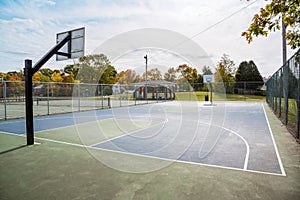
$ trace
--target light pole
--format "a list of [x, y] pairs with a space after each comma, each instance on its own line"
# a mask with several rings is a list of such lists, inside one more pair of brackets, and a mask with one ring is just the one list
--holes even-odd
[[147, 94], [147, 66], [148, 58], [146, 54], [144, 57], [144, 58], [146, 61], [145, 60], [146, 65], [145, 78], [145, 95], [144, 95], [146, 100], [148, 101]]

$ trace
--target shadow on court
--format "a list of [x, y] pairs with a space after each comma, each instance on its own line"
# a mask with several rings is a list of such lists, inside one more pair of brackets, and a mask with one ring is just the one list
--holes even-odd
[[[250, 171], [236, 170], [179, 162], [173, 162], [165, 167], [155, 171], [136, 174], [119, 171], [99, 161], [85, 147], [71, 145], [48, 140], [36, 139], [41, 144], [28, 147], [21, 147], [25, 142], [27, 138], [8, 134], [0, 133], [0, 148], [2, 152], [12, 149], [7, 153], [0, 154], [0, 199], [221, 199], [298, 199], [300, 195], [300, 164], [299, 159], [300, 147], [272, 112], [265, 106], [266, 111], [282, 161], [286, 176], [263, 173], [257, 173]], [[115, 158], [115, 162], [124, 163], [133, 160], [142, 164], [148, 161], [155, 163], [159, 159], [141, 157], [130, 155], [119, 157], [120, 153], [104, 151], [97, 149], [92, 150], [96, 152], [104, 152], [108, 156]], [[254, 150], [261, 145], [262, 150], [267, 147], [261, 142], [249, 147]], [[16, 146], [21, 148], [13, 150]], [[265, 157], [261, 153], [259, 157]]]
[[16, 147], [6, 150], [0, 152], [0, 156], [2, 154], [5, 154], [11, 152], [16, 151], [25, 147], [27, 147], [27, 145], [23, 145]]

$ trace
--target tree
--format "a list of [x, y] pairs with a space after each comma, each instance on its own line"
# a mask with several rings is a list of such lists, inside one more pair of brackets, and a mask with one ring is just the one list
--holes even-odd
[[[161, 72], [158, 68], [154, 68], [148, 71], [147, 72], [147, 80], [162, 80], [162, 76]], [[145, 77], [145, 73], [143, 73], [143, 77]]]
[[255, 64], [251, 59], [249, 62], [245, 61], [241, 62], [236, 72], [235, 78], [237, 82], [246, 81], [256, 81], [263, 82], [263, 79], [259, 71], [258, 70], [257, 66]]
[[42, 74], [41, 77], [40, 82], [50, 82], [51, 80], [51, 78]]
[[103, 54], [92, 54], [94, 55], [89, 55], [79, 58], [79, 62], [78, 64], [79, 70], [76, 79], [80, 80], [81, 82], [88, 83], [103, 83], [105, 84], [116, 83], [117, 73], [113, 66], [110, 65], [110, 62], [107, 57]]
[[198, 73], [196, 68], [193, 68], [187, 65], [188, 64], [182, 64], [184, 65], [179, 65], [177, 69], [176, 70], [176, 71], [181, 73], [182, 77], [186, 79], [190, 84], [192, 84], [196, 82], [198, 78]]
[[24, 94], [24, 86], [22, 82], [19, 81], [22, 81], [23, 74], [22, 71], [18, 72], [14, 71], [12, 72], [8, 72], [6, 77], [9, 82], [6, 83], [7, 88], [10, 88], [7, 91], [6, 95], [7, 97], [18, 96], [21, 94]]
[[46, 76], [51, 77], [52, 73], [53, 75], [53, 70], [52, 70], [48, 68], [41, 68], [39, 71], [41, 74]]
[[236, 87], [239, 88], [248, 89], [256, 89], [260, 88], [263, 84], [263, 78], [258, 70], [257, 66], [255, 64], [251, 59], [249, 62], [245, 61], [241, 62], [236, 72], [235, 78], [236, 80], [236, 82], [253, 82], [246, 85], [246, 88], [244, 84], [237, 83]]
[[[233, 60], [231, 60], [229, 56], [225, 54], [224, 53], [220, 60], [216, 69], [215, 78], [215, 82], [223, 82], [225, 87], [226, 93], [233, 93], [233, 89], [234, 87], [233, 83], [235, 80], [234, 76], [236, 70], [234, 66], [235, 65]], [[222, 90], [221, 85], [218, 84], [216, 89], [218, 92], [222, 92]]]
[[209, 66], [204, 66], [202, 69], [203, 75], [209, 74], [213, 74]]
[[205, 88], [203, 82], [203, 75], [199, 74], [198, 75], [197, 79], [194, 85], [194, 89], [197, 91], [201, 91]]
[[63, 78], [62, 82], [69, 83], [74, 83], [74, 76], [72, 72], [69, 73], [71, 74], [65, 75], [65, 74], [61, 77]]
[[[196, 90], [197, 90], [197, 88], [195, 84], [198, 80], [198, 73], [196, 68], [193, 68], [189, 66], [186, 64], [182, 64], [177, 67], [176, 72], [180, 73], [181, 74], [177, 80], [178, 83], [181, 84], [180, 89], [188, 91], [192, 89]], [[192, 85], [192, 88], [191, 87]]]
[[177, 78], [176, 73], [176, 71], [174, 67], [169, 68], [168, 70], [164, 75], [164, 80], [171, 82], [175, 82]]
[[38, 82], [39, 83], [41, 81], [42, 75], [40, 72], [37, 72], [33, 75], [32, 80], [34, 82]]
[[71, 74], [72, 73], [74, 77], [76, 77], [78, 73], [78, 69], [79, 70], [77, 65], [75, 64], [76, 65], [70, 64], [72, 65], [66, 65], [63, 70], [65, 72], [63, 73]]
[[130, 69], [125, 70], [127, 71], [121, 71], [118, 75], [118, 82], [121, 84], [130, 84], [135, 82], [136, 78], [137, 75], [135, 71]]
[[23, 77], [22, 72], [18, 72], [14, 71], [12, 72], [8, 72], [7, 75], [7, 80], [12, 81], [22, 81], [22, 75]]
[[230, 58], [228, 55], [224, 54], [223, 55], [220, 60], [216, 69], [216, 82], [232, 82], [236, 81], [234, 79], [235, 72], [236, 70], [234, 66], [235, 66], [234, 61], [230, 59]]
[[54, 71], [52, 75], [51, 81], [52, 80], [54, 82], [62, 82], [63, 80], [63, 79], [60, 73], [58, 72], [60, 71]]
[[7, 73], [0, 72], [0, 78], [1, 76], [3, 80], [7, 80]]
[[255, 14], [250, 25], [247, 30], [242, 33], [242, 37], [243, 35], [250, 44], [253, 39], [253, 35], [256, 36], [262, 35], [267, 36], [269, 32], [275, 31], [281, 29], [281, 22], [282, 20], [287, 30], [286, 34], [286, 38], [289, 46], [293, 49], [300, 47], [300, 9], [299, 0], [273, 0], [268, 4], [264, 7], [266, 8], [261, 8], [259, 14]]
[[140, 82], [144, 81], [143, 77], [141, 75], [137, 74], [135, 78], [134, 83], [139, 82]]
[[[107, 65], [109, 66], [106, 66], [103, 72], [100, 77], [100, 78], [98, 82], [100, 84], [114, 84], [118, 81], [117, 72], [113, 66], [111, 65]], [[103, 69], [99, 70], [102, 71], [102, 70]]]

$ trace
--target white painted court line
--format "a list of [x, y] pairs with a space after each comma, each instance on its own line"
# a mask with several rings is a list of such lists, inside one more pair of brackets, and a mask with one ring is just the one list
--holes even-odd
[[3, 133], [4, 134], [17, 136], [24, 137], [26, 136], [24, 133], [20, 134], [13, 133], [2, 131], [0, 131], [0, 133]]
[[99, 145], [103, 143], [111, 141], [122, 137], [131, 135], [132, 134], [136, 133], [140, 131], [147, 130], [149, 128], [151, 128], [159, 125], [164, 124], [168, 122], [168, 119], [164, 120], [166, 121], [156, 124], [155, 124], [151, 126], [140, 129], [134, 131], [129, 133], [125, 133], [121, 135], [111, 138], [107, 140], [105, 140], [101, 142], [90, 145], [91, 146]]
[[250, 151], [249, 145], [245, 138], [243, 137], [239, 134], [234, 131], [231, 130], [224, 127], [220, 127], [234, 134], [240, 138], [241, 138], [244, 143], [245, 143], [247, 150], [244, 162], [244, 166], [243, 169], [246, 170], [248, 166], [249, 157]]
[[[249, 146], [247, 142], [242, 136], [235, 132], [231, 130], [224, 127], [220, 126], [219, 127], [231, 132], [241, 138], [246, 145], [247, 149], [247, 152], [245, 158], [244, 165], [243, 169], [238, 168], [222, 167], [223, 166], [204, 164], [185, 161], [172, 160], [175, 162], [180, 162], [192, 164], [196, 164], [205, 166], [220, 167], [218, 168], [232, 169], [244, 171], [260, 173], [266, 174], [277, 175], [286, 176], [279, 154], [273, 135], [263, 104], [264, 103], [261, 103], [268, 126], [273, 143], [282, 174], [273, 173], [257, 171], [253, 170], [247, 170], [247, 168], [249, 157]], [[41, 140], [45, 140], [58, 143], [76, 146], [94, 149], [101, 149], [105, 151], [112, 151], [114, 150], [109, 150], [96, 147], [89, 146], [71, 143], [60, 141], [43, 138], [40, 138], [34, 137]], [[27, 135], [21, 134], [5, 133], [7, 134], [20, 136], [24, 137]], [[137, 154], [131, 153], [127, 153], [138, 156], [148, 157], [148, 156]], [[110, 139], [111, 140], [120, 137], [125, 136], [123, 135]], [[94, 144], [95, 145], [103, 143], [108, 141], [110, 140], [107, 140], [100, 143]], [[122, 153], [126, 154], [126, 152], [114, 151], [118, 153]], [[152, 158], [160, 159], [164, 160], [163, 158], [155, 157]], [[90, 122], [85, 122], [88, 123], [92, 123]], [[164, 159], [167, 160], [171, 160], [169, 159]], [[107, 119], [102, 119], [105, 120]], [[136, 130], [139, 131], [141, 130]]]
[[[248, 166], [249, 157], [250, 151], [249, 145], [246, 139], [236, 132], [225, 127], [216, 125], [208, 124], [206, 125], [218, 127], [222, 129], [226, 130], [234, 134], [240, 138], [244, 143], [246, 146], [246, 154], [245, 156], [243, 169], [246, 170]], [[206, 124], [204, 121], [203, 124]], [[202, 123], [201, 121], [200, 123]]]
[[137, 156], [142, 157], [155, 159], [167, 161], [181, 163], [196, 165], [212, 167], [224, 169], [236, 170], [238, 171], [251, 172], [255, 173], [273, 175], [279, 176], [283, 176], [285, 175], [275, 173], [259, 171], [254, 170], [250, 170], [242, 168], [229, 167], [217, 165], [210, 164], [200, 163], [189, 161], [185, 161], [172, 159], [164, 158], [153, 156], [145, 155], [134, 153], [119, 151], [115, 150], [111, 150], [102, 148], [92, 147], [88, 146], [87, 148], [99, 150], [116, 153], [128, 155]]
[[[250, 148], [248, 143], [246, 139], [236, 132], [228, 128], [221, 126], [210, 124], [205, 122], [197, 121], [198, 123], [197, 127], [199, 126], [199, 122], [201, 124], [205, 124], [205, 125], [218, 127], [232, 133], [238, 137], [242, 140], [246, 147], [246, 152], [244, 162], [243, 169], [246, 170], [248, 166], [250, 152]], [[164, 122], [148, 127], [146, 127], [142, 129], [137, 130], [130, 133], [125, 134], [103, 141], [102, 142], [90, 145], [90, 146], [94, 146], [99, 145], [103, 143], [111, 141], [115, 139], [121, 138], [121, 137], [130, 135], [140, 131], [147, 130], [147, 129], [152, 127], [157, 126], [163, 123], [164, 124], [168, 122], [168, 120], [167, 118]]]
[[[196, 165], [212, 167], [217, 168], [234, 170], [239, 171], [256, 173], [261, 174], [271, 175], [282, 176], [286, 176], [285, 174], [281, 174], [266, 172], [251, 170], [239, 168], [228, 167], [216, 165], [199, 163], [187, 161], [176, 160], [164, 158], [157, 157], [144, 155], [126, 152], [117, 151], [99, 148], [98, 147], [88, 146], [85, 145], [72, 143], [61, 141], [50, 139], [39, 137], [35, 137], [35, 139], [40, 139], [38, 140], [53, 142], [55, 143], [69, 145], [78, 147], [91, 149], [98, 150], [106, 151], [121, 154], [130, 155], [142, 157], [151, 158], [161, 160], [169, 161], [173, 162], [189, 164]], [[20, 135], [18, 135], [10, 133], [0, 132], [1, 133], [17, 136], [25, 137], [25, 135], [24, 134]]]
[[180, 163], [196, 165], [203, 166], [212, 167], [217, 168], [234, 170], [238, 171], [255, 173], [262, 174], [271, 175], [282, 176], [286, 176], [282, 174], [281, 174], [266, 172], [251, 170], [244, 169], [240, 168], [229, 167], [216, 165], [209, 164], [199, 163], [188, 161], [184, 161], [171, 159], [158, 157], [146, 155], [137, 154], [135, 153], [125, 152], [113, 150], [106, 149], [90, 146], [66, 142], [55, 140], [38, 137], [34, 137], [37, 139], [51, 142], [68, 145], [79, 147], [96, 150], [111, 152], [121, 154], [136, 156], [141, 157], [150, 158], [154, 159]]
[[[60, 114], [47, 115], [39, 116], [35, 116], [34, 119], [36, 121], [40, 121], [52, 119], [53, 120], [57, 120], [72, 119], [77, 118], [73, 116], [76, 114], [79, 114], [77, 113], [67, 113], [69, 114], [64, 113], [61, 115], [71, 115], [69, 116], [60, 116]], [[2, 122], [0, 124], [11, 124], [20, 122], [24, 122], [25, 124], [25, 118], [21, 119], [14, 119]], [[104, 116], [111, 116], [111, 114], [107, 114], [105, 115], [101, 115], [101, 117]], [[83, 118], [90, 117], [92, 116], [90, 116], [79, 116]], [[92, 115], [95, 116], [97, 117], [97, 115]]]
[[[61, 127], [51, 128], [43, 130], [38, 131], [34, 131], [35, 133], [39, 133], [43, 132], [48, 131], [56, 130], [64, 128], [68, 128], [78, 125], [85, 125], [91, 123], [93, 123], [106, 120], [111, 119], [113, 118], [106, 118], [104, 119], [97, 120], [86, 122], [80, 123], [76, 123], [76, 122], [72, 125], [63, 126]], [[45, 119], [37, 119], [40, 120], [48, 120], [44, 118]], [[67, 119], [65, 118], [57, 118], [60, 119]], [[105, 115], [108, 116], [112, 116], [110, 115]], [[23, 133], [21, 134], [25, 134], [27, 133]], [[70, 118], [72, 118], [71, 116]], [[54, 119], [56, 119], [55, 117]], [[12, 134], [14, 134], [13, 132]]]
[[80, 123], [76, 124], [78, 123], [76, 123], [72, 125], [64, 126], [55, 128], [47, 129], [39, 131], [35, 131], [35, 133], [39, 133], [43, 132], [48, 131], [56, 130], [64, 128], [76, 127], [78, 125], [84, 125], [92, 123], [97, 123], [95, 122], [99, 123], [97, 122], [108, 120], [113, 118], [107, 118], [105, 119], [97, 120], [88, 122]]
[[[50, 116], [44, 117], [38, 118], [40, 117], [34, 117], [34, 120], [37, 121], [52, 120], [58, 120], [73, 119], [73, 121], [74, 121], [80, 118], [92, 118], [90, 117], [94, 118], [94, 121], [98, 121], [97, 116], [98, 118], [98, 115], [82, 116], [76, 116], [74, 115], [78, 113], [72, 113], [74, 114], [69, 114], [73, 116], [68, 117]], [[101, 115], [101, 117], [113, 116], [111, 114], [107, 114], [105, 115]], [[79, 122], [78, 124], [80, 124]]]
[[48, 141], [56, 143], [69, 145], [73, 146], [82, 147], [88, 148], [88, 146], [80, 144], [72, 143], [61, 141], [50, 139], [39, 137], [35, 137], [33, 138], [45, 141]]
[[283, 176], [287, 176], [286, 175], [281, 159], [281, 158], [279, 154], [279, 152], [276, 144], [275, 141], [271, 127], [266, 113], [263, 103], [261, 103], [261, 105], [263, 109], [265, 118], [267, 122], [270, 133], [272, 139], [273, 145], [274, 146], [278, 161], [278, 162], [280, 166], [281, 171]]
[[245, 169], [246, 170], [248, 166], [250, 152], [250, 148], [248, 143], [246, 139], [236, 132], [228, 128], [222, 126], [216, 125], [211, 124], [206, 122], [197, 121], [198, 123], [203, 124], [210, 126], [214, 126], [228, 131], [239, 137], [244, 143], [246, 147], [246, 151], [247, 149], [245, 156], [243, 169]]

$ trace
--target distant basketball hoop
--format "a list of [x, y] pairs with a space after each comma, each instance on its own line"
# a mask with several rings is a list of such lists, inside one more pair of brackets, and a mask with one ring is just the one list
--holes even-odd
[[206, 74], [208, 75], [203, 75], [203, 83], [214, 83], [214, 74]]
[[213, 101], [212, 98], [213, 98], [212, 94], [213, 86], [212, 88], [212, 83], [214, 83], [214, 74], [206, 74], [204, 75], [203, 76], [203, 83], [205, 83], [209, 84], [210, 88], [210, 100], [211, 104], [209, 105], [213, 105]]

